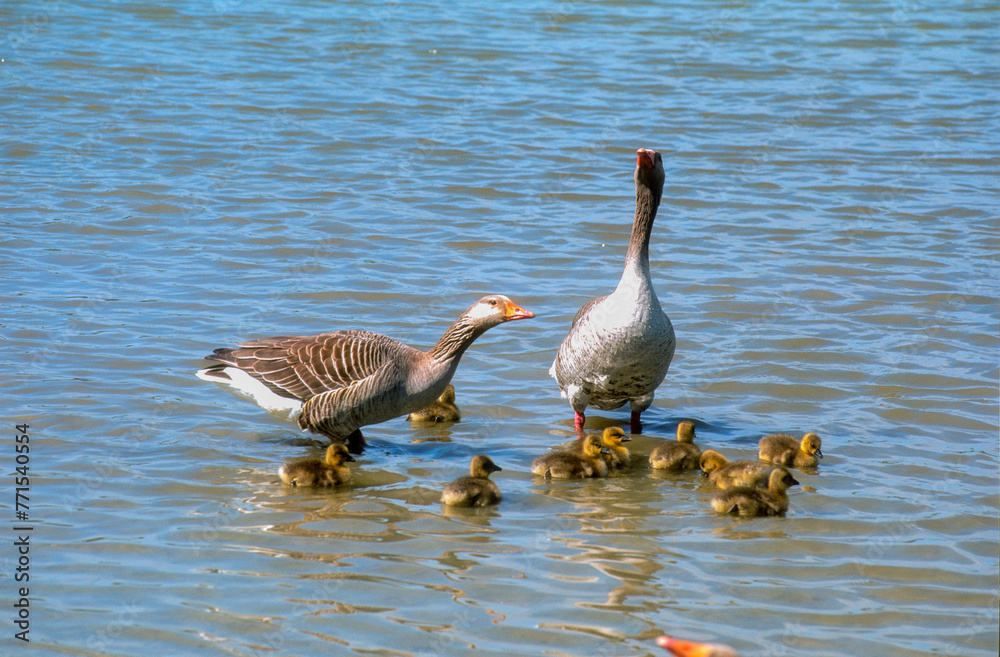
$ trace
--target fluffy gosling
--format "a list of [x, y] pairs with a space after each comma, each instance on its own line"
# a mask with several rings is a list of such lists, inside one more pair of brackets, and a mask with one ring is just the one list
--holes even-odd
[[730, 461], [720, 453], [714, 450], [705, 450], [702, 454], [699, 461], [699, 467], [706, 476], [711, 484], [723, 490], [736, 487], [749, 486], [766, 487], [772, 467], [766, 464], [757, 461], [743, 460]]
[[608, 465], [602, 457], [603, 447], [601, 438], [593, 435], [589, 435], [584, 438], [581, 454], [566, 450], [554, 451], [541, 456], [534, 460], [531, 467], [533, 473], [540, 476], [549, 476], [557, 478], [576, 478], [605, 477], [608, 473]]
[[759, 459], [776, 464], [796, 468], [817, 466], [823, 455], [821, 449], [822, 440], [817, 434], [809, 432], [799, 439], [787, 434], [773, 434], [762, 437], [759, 442]]
[[502, 471], [501, 467], [495, 464], [490, 457], [484, 454], [478, 454], [473, 457], [470, 464], [470, 475], [461, 477], [446, 485], [442, 493], [441, 502], [446, 505], [468, 507], [481, 507], [499, 504], [503, 496], [496, 483], [489, 479], [489, 475], [494, 472]]
[[438, 399], [422, 409], [409, 414], [406, 419], [413, 422], [457, 422], [461, 419], [461, 415], [456, 403], [455, 390], [453, 385], [449, 384]]
[[767, 489], [755, 487], [738, 487], [723, 491], [712, 497], [711, 504], [716, 512], [726, 514], [735, 514], [743, 516], [775, 516], [782, 515], [788, 510], [788, 500], [787, 491], [788, 487], [799, 484], [784, 467], [775, 467], [770, 474]]
[[677, 440], [673, 442], [667, 442], [659, 445], [650, 453], [649, 460], [651, 468], [677, 472], [698, 469], [702, 450], [693, 442], [695, 438], [695, 424], [690, 421], [682, 421], [677, 428]]
[[327, 448], [324, 459], [308, 457], [287, 462], [279, 470], [278, 475], [284, 483], [291, 486], [311, 487], [315, 486], [320, 487], [337, 486], [348, 482], [351, 478], [351, 470], [343, 463], [356, 461], [343, 443], [334, 443]]

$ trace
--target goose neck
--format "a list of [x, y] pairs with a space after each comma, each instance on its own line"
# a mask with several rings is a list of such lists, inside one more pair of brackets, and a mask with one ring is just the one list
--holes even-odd
[[643, 186], [637, 186], [636, 195], [636, 208], [628, 250], [626, 256], [626, 263], [634, 263], [648, 268], [650, 238], [660, 199], [651, 189]]
[[466, 350], [488, 327], [481, 327], [467, 317], [462, 316], [449, 327], [430, 351], [429, 355], [436, 360], [441, 361], [459, 360]]

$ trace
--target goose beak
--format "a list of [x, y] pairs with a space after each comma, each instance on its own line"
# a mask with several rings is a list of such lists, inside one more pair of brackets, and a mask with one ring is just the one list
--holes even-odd
[[533, 312], [525, 309], [512, 302], [508, 302], [507, 305], [504, 316], [505, 321], [533, 318], [535, 316]]
[[655, 151], [643, 148], [637, 149], [637, 167], [653, 169], [655, 166]]

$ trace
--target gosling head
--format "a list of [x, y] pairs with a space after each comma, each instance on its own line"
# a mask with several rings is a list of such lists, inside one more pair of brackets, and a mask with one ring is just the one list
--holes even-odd
[[602, 438], [600, 438], [594, 435], [587, 435], [584, 441], [583, 450], [584, 455], [589, 458], [600, 458], [601, 454], [604, 450]]
[[814, 454], [820, 458], [824, 458], [821, 449], [821, 438], [815, 433], [810, 432], [803, 437], [801, 443], [801, 450], [806, 453], [811, 455]]
[[702, 454], [699, 460], [699, 468], [706, 476], [728, 464], [728, 459], [720, 453], [714, 450], [705, 450]]
[[470, 475], [474, 477], [483, 478], [488, 478], [491, 473], [495, 472], [502, 471], [502, 468], [494, 463], [490, 457], [484, 454], [478, 454], [473, 457], [470, 464]]
[[631, 437], [625, 434], [622, 428], [616, 426], [605, 428], [602, 435], [603, 443], [611, 447], [617, 447], [623, 442], [631, 441]]
[[773, 491], [785, 491], [791, 486], [800, 484], [791, 474], [788, 470], [782, 467], [777, 467], [769, 474], [769, 489]]
[[333, 443], [327, 449], [325, 455], [325, 463], [330, 466], [335, 467], [343, 465], [343, 463], [355, 461], [354, 457], [350, 454], [346, 446], [341, 443]]
[[693, 443], [695, 436], [695, 424], [691, 421], [683, 421], [678, 424], [677, 431], [677, 441], [683, 443]]

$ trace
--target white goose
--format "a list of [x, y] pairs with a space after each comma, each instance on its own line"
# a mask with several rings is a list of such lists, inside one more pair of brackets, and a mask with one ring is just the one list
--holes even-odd
[[464, 352], [485, 331], [504, 322], [534, 317], [533, 313], [522, 308], [503, 295], [490, 295], [478, 300], [456, 320], [429, 351], [422, 352], [383, 335], [361, 331], [337, 331], [309, 337], [272, 337], [241, 343], [237, 349], [219, 348], [205, 359], [218, 362], [197, 372], [199, 378], [219, 384], [234, 394], [248, 399], [268, 411], [296, 421], [300, 427], [328, 437], [334, 442], [347, 442], [352, 451], [360, 451], [364, 445], [361, 427], [385, 421], [423, 408], [439, 397], [448, 385]]
[[630, 402], [632, 433], [641, 433], [640, 415], [652, 404], [655, 391], [665, 377], [675, 350], [675, 335], [671, 322], [661, 308], [650, 278], [649, 263], [649, 243], [653, 224], [660, 201], [665, 177], [661, 155], [654, 150], [638, 149], [635, 173], [636, 205], [633, 226], [621, 279], [614, 293], [588, 301], [576, 314], [568, 334], [562, 342], [549, 373], [557, 380], [563, 396], [568, 399], [575, 415], [574, 422], [577, 432], [582, 434], [587, 406], [610, 411]]

